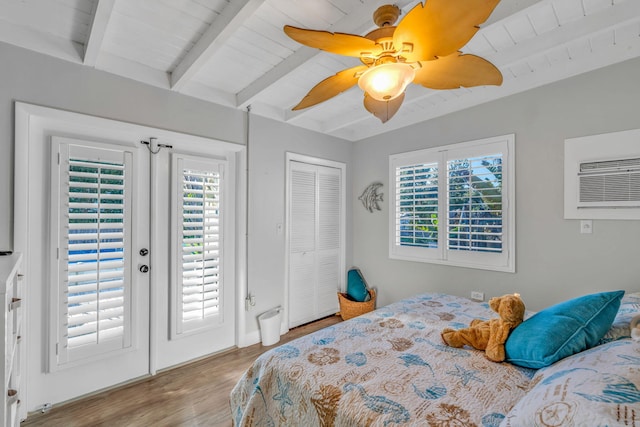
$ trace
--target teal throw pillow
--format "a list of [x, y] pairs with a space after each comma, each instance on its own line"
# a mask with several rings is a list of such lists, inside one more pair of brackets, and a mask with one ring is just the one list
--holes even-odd
[[362, 302], [366, 301], [370, 298], [366, 284], [363, 278], [358, 269], [349, 269], [347, 277], [347, 295], [353, 300], [358, 302]]
[[509, 336], [505, 345], [506, 361], [516, 365], [536, 369], [551, 365], [557, 361], [595, 346], [609, 329], [618, 311], [624, 291], [614, 291], [587, 295], [557, 304], [537, 313], [514, 329]]

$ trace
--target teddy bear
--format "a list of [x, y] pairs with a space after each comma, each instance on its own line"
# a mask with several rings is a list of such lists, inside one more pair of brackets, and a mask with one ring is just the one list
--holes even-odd
[[441, 333], [441, 337], [446, 344], [452, 347], [459, 348], [467, 345], [479, 350], [484, 350], [487, 358], [495, 362], [502, 362], [505, 358], [505, 352], [504, 345], [510, 332], [523, 321], [525, 310], [524, 304], [519, 294], [509, 294], [499, 297], [490, 298], [489, 307], [499, 314], [499, 318], [487, 320], [473, 319], [468, 328], [456, 330], [446, 327]]
[[636, 341], [640, 341], [640, 315], [636, 315], [631, 319], [630, 324], [630, 334], [632, 339]]

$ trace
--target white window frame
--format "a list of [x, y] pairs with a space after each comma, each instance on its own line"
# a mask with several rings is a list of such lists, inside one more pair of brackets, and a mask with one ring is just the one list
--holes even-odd
[[[514, 152], [515, 136], [511, 134], [398, 154], [389, 155], [389, 258], [393, 259], [507, 272], [515, 272], [515, 156]], [[491, 253], [476, 251], [459, 251], [447, 249], [447, 221], [448, 216], [447, 163], [450, 160], [482, 156], [492, 154], [502, 154], [502, 224], [503, 228], [502, 251], [498, 253]], [[439, 220], [438, 235], [438, 243], [437, 248], [399, 245], [396, 241], [396, 225], [399, 220], [399, 206], [396, 191], [396, 170], [401, 167], [437, 163], [438, 173], [438, 216]]]

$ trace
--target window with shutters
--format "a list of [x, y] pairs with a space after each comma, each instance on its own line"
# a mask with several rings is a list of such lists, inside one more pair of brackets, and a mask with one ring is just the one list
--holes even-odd
[[390, 156], [390, 183], [392, 207], [390, 218], [390, 258], [437, 263], [502, 271], [515, 271], [514, 174], [513, 166], [514, 136], [510, 135], [489, 139], [404, 153]]
[[222, 224], [224, 204], [223, 193], [223, 162], [215, 160], [208, 161], [176, 154], [173, 159], [174, 193], [173, 205], [174, 209], [173, 221], [175, 249], [173, 264], [175, 272], [172, 285], [172, 311], [173, 317], [172, 334], [174, 338], [186, 333], [200, 330], [218, 325], [222, 322], [222, 294], [223, 290], [222, 269]]
[[120, 349], [125, 349], [131, 345], [130, 321], [129, 317], [131, 284], [129, 263], [130, 191], [129, 180], [131, 157], [127, 152], [71, 144], [54, 141], [54, 151], [58, 156], [58, 175], [54, 177], [55, 185], [52, 189], [52, 203], [59, 205], [52, 212], [54, 227], [57, 232], [58, 248], [53, 268], [57, 272], [57, 360], [59, 365]]

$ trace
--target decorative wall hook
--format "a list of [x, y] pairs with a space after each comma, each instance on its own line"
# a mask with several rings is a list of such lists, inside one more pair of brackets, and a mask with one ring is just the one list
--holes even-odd
[[374, 182], [367, 187], [359, 198], [364, 206], [368, 211], [372, 213], [374, 209], [377, 210], [381, 210], [379, 203], [383, 201], [383, 192], [378, 193], [378, 190], [384, 185], [379, 182]]

